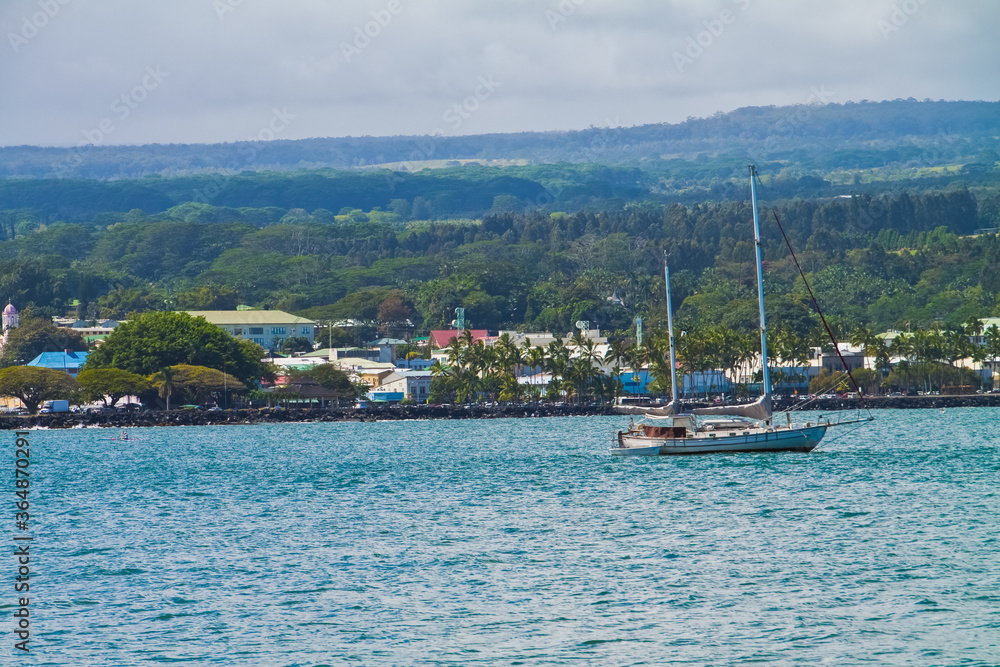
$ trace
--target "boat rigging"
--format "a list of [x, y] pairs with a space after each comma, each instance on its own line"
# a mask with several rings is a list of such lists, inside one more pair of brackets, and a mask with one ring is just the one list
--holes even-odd
[[[749, 168], [759, 309], [759, 325], [761, 341], [762, 395], [750, 404], [697, 408], [685, 412], [678, 399], [675, 350], [670, 292], [669, 269], [664, 254], [664, 275], [666, 286], [669, 349], [672, 384], [672, 401], [664, 408], [647, 411], [645, 419], [638, 425], [630, 424], [628, 431], [619, 431], [610, 453], [617, 456], [647, 456], [727, 452], [810, 451], [818, 445], [830, 427], [869, 421], [871, 417], [842, 421], [792, 424], [790, 411], [786, 411], [785, 423], [774, 424], [768, 359], [760, 228], [756, 192], [756, 168], [751, 164]], [[835, 347], [836, 341], [813, 296], [813, 300]], [[781, 230], [787, 245], [788, 239]]]

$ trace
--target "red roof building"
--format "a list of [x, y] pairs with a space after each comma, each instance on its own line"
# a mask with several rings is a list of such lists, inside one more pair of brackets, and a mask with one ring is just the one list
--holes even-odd
[[[458, 330], [453, 329], [451, 330], [435, 330], [430, 332], [430, 341], [433, 349], [440, 349], [448, 346], [459, 334], [464, 333]], [[467, 330], [472, 334], [473, 342], [485, 341], [489, 337], [487, 330]]]

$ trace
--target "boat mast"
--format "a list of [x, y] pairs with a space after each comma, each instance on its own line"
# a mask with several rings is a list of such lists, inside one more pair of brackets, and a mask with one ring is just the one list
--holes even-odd
[[676, 412], [678, 404], [678, 396], [675, 353], [675, 344], [672, 320], [672, 313], [669, 274], [669, 269], [667, 263], [667, 251], [664, 249], [664, 272], [666, 291], [666, 300], [668, 323], [669, 350], [672, 387], [672, 403]]
[[752, 206], [758, 288], [760, 327], [762, 363], [762, 372], [764, 395], [769, 396], [771, 392], [771, 385], [768, 362], [765, 315], [761, 244], [755, 184], [756, 170], [752, 163], [749, 167], [751, 198]]

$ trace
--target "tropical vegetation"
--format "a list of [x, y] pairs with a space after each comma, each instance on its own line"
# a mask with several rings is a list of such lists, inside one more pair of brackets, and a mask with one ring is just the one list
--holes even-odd
[[4, 396], [17, 398], [31, 414], [37, 413], [42, 403], [49, 400], [62, 399], [73, 396], [78, 389], [76, 380], [63, 371], [39, 367], [23, 366], [12, 366], [0, 370], [0, 396]]

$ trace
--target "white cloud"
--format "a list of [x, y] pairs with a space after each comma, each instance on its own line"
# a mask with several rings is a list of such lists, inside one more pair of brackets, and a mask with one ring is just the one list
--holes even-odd
[[[75, 144], [111, 112], [114, 101], [140, 85], [147, 67], [158, 65], [171, 74], [104, 138], [111, 143], [234, 141], [256, 133], [278, 107], [296, 114], [281, 138], [426, 133], [445, 126], [444, 111], [473, 94], [480, 76], [491, 76], [503, 84], [454, 131], [468, 133], [580, 128], [591, 125], [672, 122], [742, 106], [806, 102], [812, 86], [827, 86], [836, 101], [897, 98], [998, 99], [995, 65], [1000, 61], [1000, 42], [992, 35], [1000, 17], [1000, 3], [987, 0], [947, 3], [940, 0], [823, 0], [795, 4], [773, 0], [658, 1], [650, 0], [496, 0], [474, 4], [463, 0], [373, 0], [362, 2], [227, 0], [221, 20], [215, 0], [171, 0], [170, 4], [112, 0], [9, 0], [0, 6], [0, 78], [9, 92], [0, 99], [0, 144]], [[27, 38], [21, 32], [44, 5], [59, 9]], [[348, 60], [342, 51], [367, 25], [374, 36]], [[690, 39], [700, 44], [686, 65], [678, 67], [676, 53], [684, 54]], [[878, 22], [894, 20], [901, 24], [887, 34]]]

